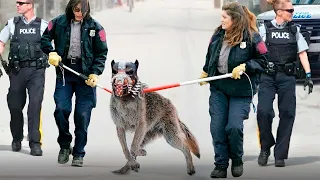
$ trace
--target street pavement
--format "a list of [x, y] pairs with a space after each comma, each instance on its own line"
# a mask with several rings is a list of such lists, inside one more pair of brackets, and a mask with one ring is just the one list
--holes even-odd
[[[59, 149], [57, 142], [58, 132], [53, 115], [55, 105], [53, 99], [55, 80], [54, 67], [47, 69], [45, 90], [42, 113], [44, 134], [43, 141], [44, 156], [40, 157], [34, 157], [29, 155], [28, 141], [23, 141], [23, 150], [19, 153], [11, 151], [11, 134], [9, 128], [9, 113], [6, 101], [6, 96], [9, 85], [8, 77], [4, 75], [0, 80], [0, 102], [2, 102], [0, 128], [0, 180], [14, 180], [18, 179], [31, 180], [42, 180], [101, 179], [151, 179], [155, 180], [172, 179], [178, 180], [187, 179], [207, 180], [213, 168], [214, 157], [211, 137], [209, 128], [210, 120], [208, 109], [209, 87], [196, 84], [158, 91], [174, 103], [183, 122], [188, 126], [199, 142], [201, 154], [201, 159], [193, 158], [197, 174], [191, 177], [187, 175], [185, 159], [182, 153], [168, 145], [164, 139], [158, 139], [147, 146], [147, 156], [137, 158], [141, 166], [140, 172], [131, 172], [127, 175], [120, 176], [112, 174], [111, 171], [118, 169], [126, 163], [109, 111], [109, 105], [110, 93], [98, 88], [98, 98], [97, 107], [93, 110], [86, 150], [87, 154], [84, 160], [84, 167], [80, 168], [70, 167], [71, 162], [65, 165], [57, 165], [57, 156]], [[132, 13], [128, 12], [128, 7], [125, 6], [106, 10], [92, 15], [105, 28], [109, 50], [105, 71], [99, 78], [101, 86], [111, 89], [110, 79], [111, 75], [110, 63], [112, 59], [116, 61], [122, 60], [131, 61], [139, 60], [140, 64], [138, 72], [140, 79], [151, 87], [197, 79], [202, 71], [208, 44], [214, 29], [219, 25], [220, 17], [220, 10], [214, 9], [212, 0], [146, 0], [136, 3]], [[270, 156], [269, 166], [260, 168], [257, 164], [257, 157], [259, 153], [259, 145], [257, 137], [257, 127], [256, 114], [251, 108], [250, 117], [244, 123], [244, 151], [244, 175], [239, 179], [318, 179], [320, 167], [320, 144], [319, 140], [320, 116], [320, 87], [315, 85], [313, 94], [306, 96], [301, 85], [297, 85], [297, 114], [290, 146], [290, 157], [286, 162], [288, 167], [282, 168], [275, 168], [273, 154]], [[276, 134], [279, 118], [275, 117], [272, 131]], [[73, 112], [70, 117], [70, 132], [74, 132], [73, 117]], [[274, 105], [276, 115], [278, 117], [277, 100]], [[229, 169], [227, 178], [233, 178]], [[133, 134], [128, 135], [130, 145]], [[257, 106], [257, 96], [252, 100]], [[27, 122], [25, 122], [25, 136], [27, 133]], [[26, 118], [27, 105], [24, 110]]]

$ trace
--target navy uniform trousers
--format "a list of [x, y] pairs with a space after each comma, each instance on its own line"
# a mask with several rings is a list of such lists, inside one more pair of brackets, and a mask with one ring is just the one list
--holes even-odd
[[42, 144], [41, 121], [41, 109], [43, 98], [45, 82], [45, 68], [38, 69], [35, 67], [22, 67], [18, 73], [13, 73], [12, 70], [9, 74], [10, 85], [9, 90], [7, 96], [7, 102], [11, 117], [10, 126], [13, 141], [17, 142], [21, 142], [24, 138], [23, 131], [24, 122], [23, 111], [26, 103], [27, 93], [28, 91], [29, 101], [27, 113], [28, 119], [28, 124], [29, 146], [31, 147], [34, 145], [40, 145]]
[[[282, 72], [278, 72], [275, 76], [271, 76], [266, 74], [262, 74], [260, 78], [259, 90], [258, 95], [257, 118], [258, 123], [261, 149], [264, 150], [268, 150], [275, 145], [274, 151], [274, 155], [276, 159], [287, 159], [288, 157], [289, 146], [296, 112], [296, 80], [294, 76], [288, 76]], [[279, 117], [280, 119], [277, 133], [276, 142], [272, 133], [272, 125], [273, 119], [275, 115], [273, 108], [273, 102], [275, 98], [275, 94], [279, 95], [278, 96]]]
[[229, 159], [236, 160], [242, 160], [243, 153], [243, 121], [248, 119], [250, 110], [251, 97], [239, 97], [229, 96], [211, 86], [210, 89], [211, 93], [209, 99], [209, 112], [211, 117], [210, 130], [212, 136], [215, 155], [215, 165], [220, 166], [229, 167]]
[[[85, 84], [84, 80], [71, 73], [64, 69], [65, 85], [63, 85], [63, 79], [56, 79], [56, 86], [54, 94], [54, 98], [56, 105], [54, 115], [59, 132], [59, 135], [57, 140], [59, 144], [61, 149], [69, 149], [72, 141], [72, 136], [69, 131], [69, 117], [71, 113], [72, 109], [72, 99], [74, 93], [75, 95], [74, 123], [75, 125], [75, 139], [72, 154], [75, 157], [85, 157], [85, 152], [84, 148], [87, 143], [87, 139], [88, 127], [90, 123], [92, 109], [96, 106], [96, 88], [93, 88]], [[68, 66], [81, 74], [82, 70], [80, 63], [75, 65], [68, 65]]]

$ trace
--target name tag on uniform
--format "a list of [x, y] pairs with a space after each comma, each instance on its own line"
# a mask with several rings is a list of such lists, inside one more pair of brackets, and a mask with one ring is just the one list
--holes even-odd
[[246, 48], [246, 42], [241, 42], [240, 45], [241, 50], [242, 49]]
[[89, 35], [92, 37], [96, 36], [95, 35], [95, 30], [90, 30]]

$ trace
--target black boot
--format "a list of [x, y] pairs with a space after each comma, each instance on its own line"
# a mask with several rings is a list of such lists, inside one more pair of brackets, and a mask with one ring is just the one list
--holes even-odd
[[42, 156], [43, 152], [41, 148], [40, 144], [34, 144], [36, 145], [32, 145], [30, 149], [31, 149], [30, 154], [34, 156]]
[[69, 161], [69, 157], [71, 153], [71, 148], [67, 149], [60, 149], [58, 157], [58, 163], [60, 164], [64, 164], [68, 162]]
[[232, 160], [231, 172], [233, 176], [234, 177], [238, 177], [242, 176], [243, 172], [243, 161], [240, 159], [236, 159]]
[[11, 148], [12, 146], [12, 151], [17, 152], [19, 152], [20, 151], [22, 147], [21, 146], [21, 141], [12, 141]]
[[227, 167], [223, 166], [216, 166], [212, 172], [211, 173], [210, 177], [213, 178], [227, 178]]
[[285, 163], [284, 159], [275, 159], [275, 167], [285, 167]]
[[83, 157], [73, 157], [72, 163], [71, 166], [80, 167], [84, 166], [83, 165]]
[[260, 154], [258, 158], [258, 164], [262, 166], [266, 166], [268, 162], [268, 159], [270, 155], [270, 150], [262, 150], [261, 149]]

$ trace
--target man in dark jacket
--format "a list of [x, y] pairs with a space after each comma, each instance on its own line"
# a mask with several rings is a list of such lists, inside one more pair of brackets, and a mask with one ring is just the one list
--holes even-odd
[[[96, 106], [96, 85], [98, 80], [98, 76], [104, 72], [106, 58], [108, 51], [105, 32], [102, 26], [90, 16], [90, 8], [88, 0], [70, 0], [66, 8], [65, 14], [59, 16], [50, 21], [47, 28], [42, 37], [42, 42], [41, 47], [43, 51], [49, 55], [49, 63], [55, 66], [57, 76], [54, 97], [56, 107], [54, 115], [59, 131], [59, 136], [57, 140], [60, 146], [60, 150], [58, 158], [58, 163], [63, 164], [67, 163], [72, 152], [73, 157], [72, 166], [82, 166], [85, 153], [84, 147], [87, 141], [87, 131], [90, 121], [92, 109]], [[69, 117], [72, 110], [72, 98], [74, 92], [76, 99], [74, 120], [75, 124], [75, 143], [72, 151], [70, 145], [72, 141], [72, 136], [69, 131]], [[57, 65], [61, 61], [72, 69], [89, 77], [89, 79], [84, 81], [70, 72], [66, 71]], [[51, 44], [52, 39], [56, 45], [54, 50]]]

